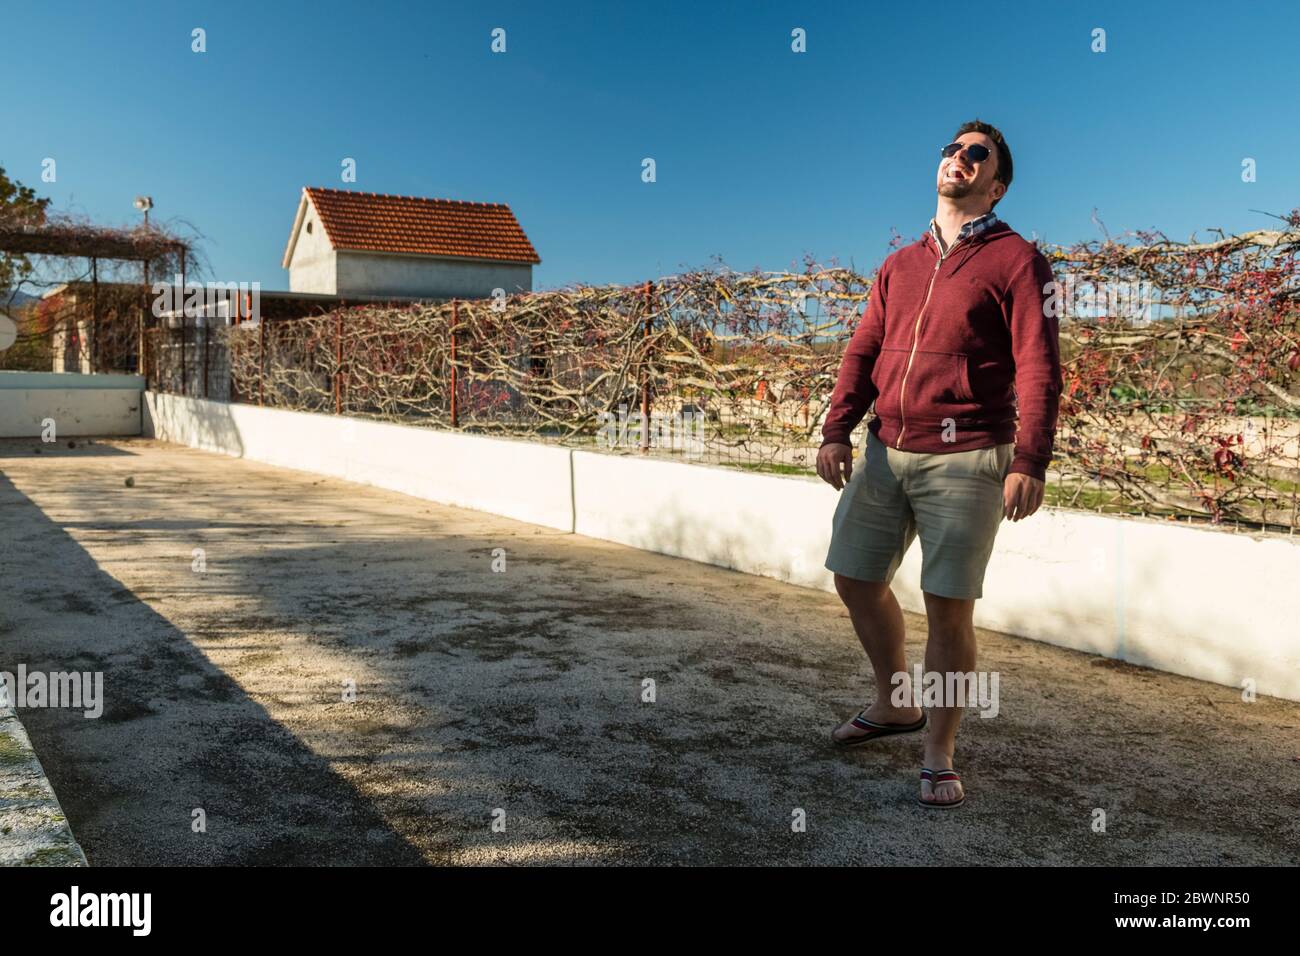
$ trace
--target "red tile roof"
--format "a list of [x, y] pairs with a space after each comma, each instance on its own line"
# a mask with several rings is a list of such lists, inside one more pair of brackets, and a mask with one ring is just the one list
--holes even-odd
[[536, 264], [541, 260], [507, 204], [387, 195], [307, 186], [304, 191], [316, 209], [331, 245], [336, 249], [449, 257], [467, 257]]

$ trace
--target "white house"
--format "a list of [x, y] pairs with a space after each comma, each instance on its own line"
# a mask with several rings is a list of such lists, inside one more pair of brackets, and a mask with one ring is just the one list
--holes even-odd
[[387, 195], [307, 186], [303, 191], [282, 264], [289, 272], [291, 291], [342, 296], [384, 296], [426, 298], [488, 298], [499, 288], [509, 294], [532, 290], [532, 266], [541, 261], [508, 205]]

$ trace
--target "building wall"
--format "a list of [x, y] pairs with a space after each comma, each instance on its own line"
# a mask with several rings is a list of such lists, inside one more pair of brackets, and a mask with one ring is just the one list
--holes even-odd
[[308, 202], [303, 223], [300, 229], [289, 266], [291, 292], [336, 294], [336, 253], [329, 243], [314, 207]]
[[530, 265], [340, 251], [336, 253], [337, 261], [337, 295], [386, 295], [435, 298], [489, 298], [497, 287], [504, 289], [507, 295], [531, 290], [532, 270]]
[[51, 338], [52, 371], [63, 373], [90, 373], [89, 358], [83, 346], [87, 330], [85, 321], [78, 319], [75, 294], [69, 293], [64, 296], [64, 303], [53, 323]]

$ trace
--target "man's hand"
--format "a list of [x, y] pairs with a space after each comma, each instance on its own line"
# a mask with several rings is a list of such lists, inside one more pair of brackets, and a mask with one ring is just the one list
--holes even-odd
[[1014, 522], [1033, 514], [1040, 506], [1044, 498], [1045, 482], [1021, 473], [1011, 473], [1006, 478], [1003, 491], [1004, 505], [1004, 516]]
[[831, 443], [821, 446], [818, 452], [816, 465], [818, 475], [839, 491], [850, 480], [852, 472], [852, 446], [845, 444]]

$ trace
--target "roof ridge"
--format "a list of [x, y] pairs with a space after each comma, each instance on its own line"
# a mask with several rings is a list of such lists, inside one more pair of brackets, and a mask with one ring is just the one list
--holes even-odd
[[343, 189], [331, 187], [313, 186], [303, 186], [304, 192], [320, 192], [353, 197], [362, 196], [376, 198], [406, 200], [420, 202], [430, 202], [489, 207], [510, 208], [508, 203], [467, 200], [438, 197], [411, 196]]

